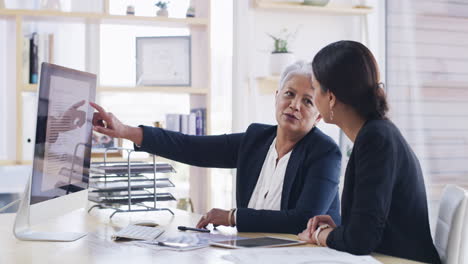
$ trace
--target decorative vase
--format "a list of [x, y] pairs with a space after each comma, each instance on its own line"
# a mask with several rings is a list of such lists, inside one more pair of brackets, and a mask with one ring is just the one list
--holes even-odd
[[191, 18], [195, 17], [195, 8], [193, 6], [189, 6], [189, 8], [188, 8], [186, 13], [186, 17], [193, 17]]
[[168, 12], [167, 8], [161, 8], [157, 11], [156, 15], [159, 16], [164, 17], [168, 17]]
[[61, 8], [61, 4], [59, 0], [42, 0], [41, 3], [41, 9], [50, 10], [60, 10]]
[[126, 14], [129, 15], [135, 15], [135, 9], [133, 5], [128, 5], [126, 10]]
[[280, 75], [284, 68], [294, 62], [294, 54], [292, 53], [272, 53], [270, 57], [270, 74], [273, 75]]

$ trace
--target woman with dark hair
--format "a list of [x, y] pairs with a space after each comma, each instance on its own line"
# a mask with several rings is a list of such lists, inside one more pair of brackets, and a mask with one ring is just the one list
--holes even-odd
[[379, 79], [378, 66], [371, 52], [362, 44], [352, 41], [340, 41], [331, 44], [320, 50], [313, 60], [312, 65], [313, 70], [312, 83], [314, 94], [313, 100], [324, 121], [339, 126], [354, 144], [345, 174], [345, 179], [342, 197], [342, 224], [338, 227], [329, 215], [316, 216], [310, 219], [306, 228], [298, 237], [308, 242], [359, 255], [374, 252], [425, 262], [441, 263], [432, 239], [428, 219], [427, 201], [423, 177], [418, 159], [395, 125], [387, 117], [388, 106], [385, 94]]

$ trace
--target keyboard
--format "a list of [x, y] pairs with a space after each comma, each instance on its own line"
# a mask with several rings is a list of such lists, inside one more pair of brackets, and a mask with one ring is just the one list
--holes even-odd
[[115, 240], [122, 238], [140, 240], [144, 240], [151, 241], [160, 236], [164, 231], [162, 228], [137, 225], [130, 225], [115, 233], [112, 237], [112, 239]]

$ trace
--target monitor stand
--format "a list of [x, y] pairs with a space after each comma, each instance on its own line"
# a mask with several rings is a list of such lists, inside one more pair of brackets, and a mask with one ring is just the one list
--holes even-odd
[[16, 238], [20, 240], [39, 241], [44, 241], [69, 242], [74, 241], [85, 236], [87, 233], [61, 232], [35, 232], [30, 229], [30, 208], [31, 180], [30, 176], [27, 182], [25, 190], [24, 195], [20, 203], [17, 214], [15, 220], [13, 231]]

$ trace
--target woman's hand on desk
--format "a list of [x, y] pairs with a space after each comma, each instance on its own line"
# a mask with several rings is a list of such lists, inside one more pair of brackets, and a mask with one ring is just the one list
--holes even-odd
[[[306, 229], [298, 235], [298, 238], [309, 243], [325, 246], [327, 246], [326, 241], [329, 234], [336, 226], [336, 225], [330, 215], [320, 215], [309, 219]], [[329, 227], [319, 229], [320, 226], [324, 226], [328, 225]], [[315, 232], [319, 232], [317, 237]], [[318, 242], [316, 238], [318, 238]]]
[[123, 138], [128, 139], [134, 142], [138, 145], [141, 145], [143, 138], [143, 133], [141, 127], [132, 127], [124, 124], [116, 117], [111, 113], [105, 111], [102, 107], [97, 104], [90, 102], [91, 106], [98, 111], [94, 113], [92, 122], [94, 130], [100, 133], [116, 138]]
[[228, 218], [229, 216], [229, 212], [231, 211], [227, 210], [217, 209], [216, 208], [211, 210], [207, 213], [201, 218], [196, 226], [198, 228], [204, 228], [209, 224], [211, 223], [215, 226], [222, 225], [229, 226], [230, 223]]

